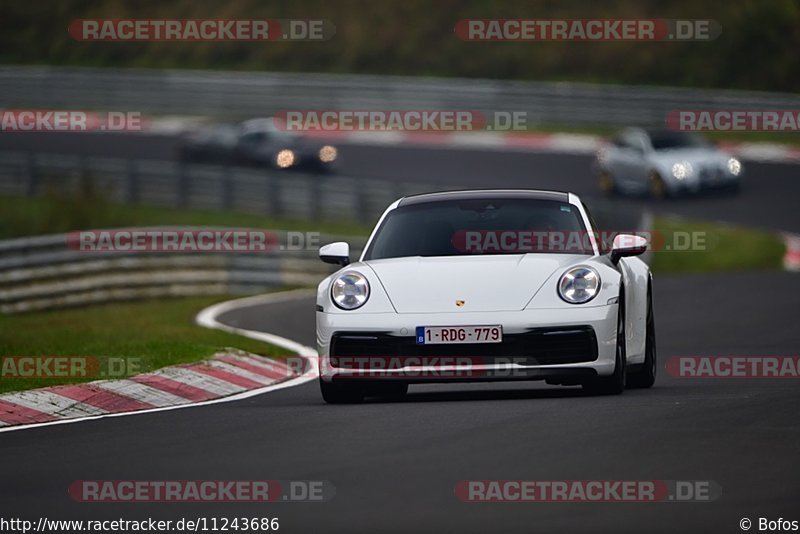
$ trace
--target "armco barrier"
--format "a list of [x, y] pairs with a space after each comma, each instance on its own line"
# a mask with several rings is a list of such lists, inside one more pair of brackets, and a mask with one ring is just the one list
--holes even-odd
[[[320, 262], [315, 246], [300, 250], [276, 250], [269, 252], [222, 253], [104, 252], [83, 252], [67, 247], [67, 233], [0, 241], [0, 312], [13, 313], [114, 301], [154, 297], [225, 294], [250, 294], [278, 287], [315, 285], [335, 268]], [[352, 245], [352, 257], [359, 255], [365, 241], [363, 237], [349, 237], [321, 235], [319, 244], [345, 239]], [[286, 243], [286, 231], [275, 232], [280, 243]]]
[[29, 152], [0, 151], [0, 194], [33, 196], [53, 192], [73, 194], [88, 186], [101, 198], [114, 202], [134, 203], [175, 208], [234, 211], [301, 220], [320, 221], [329, 220], [359, 222], [372, 225], [389, 203], [402, 196], [438, 189], [424, 184], [375, 181], [331, 174], [306, 174], [276, 171], [272, 169], [186, 163], [177, 161], [91, 157]]

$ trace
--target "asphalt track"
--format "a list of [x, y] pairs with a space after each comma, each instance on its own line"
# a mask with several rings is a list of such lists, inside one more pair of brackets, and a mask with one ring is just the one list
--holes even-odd
[[[741, 517], [799, 518], [796, 505], [800, 496], [800, 420], [797, 410], [800, 393], [795, 379], [677, 379], [662, 373], [653, 390], [632, 390], [615, 397], [584, 396], [577, 388], [550, 387], [537, 382], [519, 384], [412, 386], [406, 402], [337, 406], [324, 405], [315, 382], [232, 403], [27, 430], [0, 435], [2, 458], [0, 496], [4, 517], [101, 518], [278, 516], [284, 532], [737, 532]], [[800, 331], [790, 325], [800, 305], [800, 277], [787, 273], [700, 275], [656, 278], [655, 295], [660, 360], [683, 355], [797, 355]], [[329, 480], [336, 488], [336, 496], [327, 503], [211, 504], [91, 504], [72, 502], [65, 489], [80, 479], [260, 479]], [[454, 484], [465, 479], [714, 480], [722, 487], [722, 497], [712, 503], [464, 503], [454, 498]], [[230, 325], [267, 331], [314, 345], [312, 299], [291, 302], [246, 308], [225, 313], [220, 320]]]
[[[590, 205], [599, 192], [591, 170], [591, 156], [559, 153], [488, 150], [465, 150], [433, 145], [429, 147], [385, 146], [347, 144], [340, 147], [340, 172], [345, 175], [378, 180], [429, 183], [433, 189], [476, 187], [516, 187], [572, 191], [582, 196]], [[800, 165], [791, 163], [774, 163], [746, 161], [745, 189], [740, 196], [705, 195], [664, 202], [622, 198], [613, 199], [612, 207], [621, 211], [638, 210], [643, 204], [658, 212], [672, 213], [703, 220], [717, 220], [767, 229], [800, 232], [800, 219], [797, 215], [797, 200], [800, 196]], [[0, 134], [0, 150], [31, 150], [78, 155], [99, 155], [113, 157], [176, 159], [179, 142], [176, 136], [120, 133], [26, 133]]]
[[[800, 390], [795, 379], [679, 379], [666, 376], [663, 369], [654, 389], [629, 391], [618, 397], [586, 397], [578, 389], [551, 387], [540, 383], [475, 385], [413, 386], [406, 401], [348, 406], [325, 406], [314, 383], [225, 404], [100, 420], [0, 434], [0, 499], [3, 517], [82, 519], [278, 516], [284, 532], [738, 532], [741, 517], [800, 520], [796, 505], [800, 497]], [[800, 331], [794, 326], [800, 304], [800, 277], [789, 272], [656, 277], [655, 296], [660, 362], [675, 356], [742, 355], [798, 355]], [[553, 154], [472, 152], [437, 149], [343, 146], [343, 173], [391, 180], [402, 179], [452, 186], [518, 186], [567, 189], [586, 194], [594, 191], [586, 157]], [[329, 480], [336, 488], [336, 496], [327, 503], [213, 504], [88, 504], [71, 501], [66, 487], [78, 479], [157, 480], [244, 479]], [[612, 480], [714, 480], [723, 490], [718, 501], [702, 503], [464, 503], [454, 498], [454, 484], [463, 479]], [[655, 205], [656, 209], [776, 229], [800, 231], [796, 208], [799, 166], [751, 163], [746, 191], [739, 197], [705, 197]], [[220, 318], [229, 325], [272, 332], [314, 346], [313, 307], [309, 299], [232, 311]], [[133, 142], [117, 135], [98, 138], [52, 134], [17, 136], [15, 143], [34, 143], [41, 150], [153, 157], [172, 157], [168, 140]], [[620, 209], [639, 204], [637, 200], [621, 200]]]

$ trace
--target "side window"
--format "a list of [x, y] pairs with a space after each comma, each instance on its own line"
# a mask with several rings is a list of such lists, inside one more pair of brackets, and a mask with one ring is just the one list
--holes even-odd
[[625, 142], [626, 148], [630, 149], [638, 153], [643, 153], [644, 151], [642, 143], [641, 135], [631, 133], [625, 136]]

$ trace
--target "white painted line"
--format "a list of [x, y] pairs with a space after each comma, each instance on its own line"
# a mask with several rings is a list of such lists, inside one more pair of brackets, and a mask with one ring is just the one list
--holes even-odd
[[304, 357], [315, 358], [317, 354], [315, 350], [294, 341], [278, 336], [264, 332], [255, 331], [233, 327], [218, 322], [216, 318], [229, 311], [258, 305], [284, 302], [306, 298], [315, 294], [313, 291], [303, 289], [242, 298], [224, 302], [211, 306], [201, 311], [195, 318], [198, 325], [221, 330], [257, 340], [263, 341], [280, 347]]
[[156, 388], [130, 380], [124, 379], [120, 380], [96, 381], [92, 384], [103, 389], [159, 407], [176, 405], [177, 404], [185, 404], [191, 402], [190, 400]]
[[318, 372], [316, 351], [297, 342], [273, 334], [230, 327], [218, 322], [216, 318], [219, 314], [242, 307], [248, 307], [260, 304], [275, 303], [299, 299], [313, 295], [313, 291], [303, 290], [295, 290], [233, 300], [214, 305], [201, 311], [196, 318], [197, 323], [204, 326], [236, 333], [252, 339], [264, 341], [294, 352], [310, 361], [304, 374], [292, 379], [225, 397], [195, 403], [149, 409], [132, 412], [112, 413], [87, 417], [83, 417], [26, 425], [8, 426], [0, 429], [0, 433], [63, 424], [69, 424], [98, 419], [113, 417], [120, 417], [190, 408], [237, 401], [275, 391], [300, 385], [317, 378]]
[[104, 414], [108, 411], [59, 395], [51, 390], [42, 389], [25, 391], [3, 395], [0, 399], [1, 400], [49, 414], [58, 417], [80, 417]]

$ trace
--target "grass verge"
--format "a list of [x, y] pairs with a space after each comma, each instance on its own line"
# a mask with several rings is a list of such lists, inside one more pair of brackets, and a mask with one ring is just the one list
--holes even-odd
[[[171, 365], [201, 360], [226, 347], [235, 347], [252, 353], [275, 357], [288, 355], [286, 350], [261, 342], [220, 331], [197, 326], [193, 321], [197, 312], [208, 305], [231, 298], [216, 296], [157, 300], [101, 305], [76, 309], [67, 309], [16, 315], [0, 315], [0, 352], [3, 356], [4, 369], [8, 369], [7, 358], [17, 356], [72, 356], [97, 358], [100, 370], [106, 372], [106, 377], [121, 378]], [[43, 378], [12, 378], [3, 373], [0, 377], [0, 392], [5, 392], [94, 380], [103, 376]]]
[[[658, 274], [720, 272], [726, 272], [780, 269], [785, 251], [785, 246], [781, 238], [773, 233], [716, 223], [708, 223], [668, 217], [656, 217], [653, 225], [654, 235], [663, 237], [670, 248], [653, 251], [651, 265], [653, 272]], [[683, 250], [683, 246], [688, 246], [688, 250]]]

